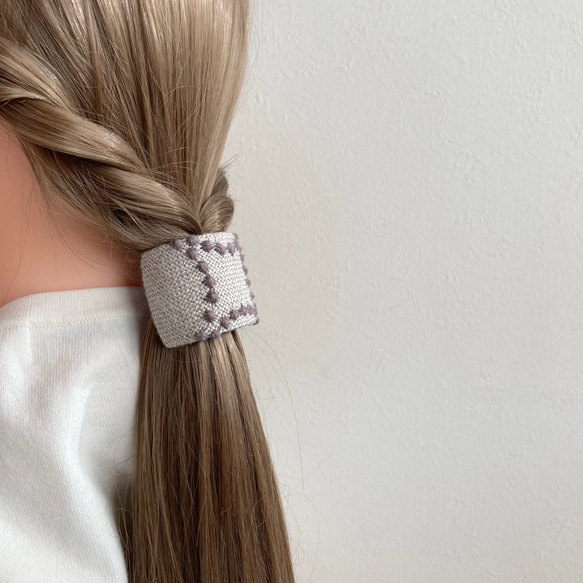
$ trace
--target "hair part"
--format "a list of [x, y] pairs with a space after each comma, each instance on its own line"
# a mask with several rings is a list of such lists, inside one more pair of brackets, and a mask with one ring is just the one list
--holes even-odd
[[[11, 0], [0, 7], [0, 120], [15, 133], [30, 163], [48, 208], [68, 213], [94, 224], [109, 241], [122, 245], [137, 263], [141, 252], [178, 237], [228, 230], [234, 210], [224, 166], [219, 165], [244, 80], [248, 55], [249, 0]], [[215, 339], [170, 349], [163, 346], [149, 314], [142, 331], [140, 374], [135, 423], [135, 480], [128, 493], [129, 514], [120, 523], [130, 583], [293, 583], [294, 577], [284, 513], [270, 452], [251, 385], [246, 359], [237, 329]]]

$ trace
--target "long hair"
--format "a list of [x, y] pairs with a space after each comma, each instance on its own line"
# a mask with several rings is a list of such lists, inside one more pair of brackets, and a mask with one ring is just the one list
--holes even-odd
[[[249, 0], [9, 0], [0, 6], [0, 120], [14, 132], [31, 166], [48, 208], [80, 217], [99, 229], [107, 240], [125, 249], [136, 263], [142, 251], [186, 235], [228, 230], [235, 210], [221, 158], [245, 77], [249, 31]], [[132, 583], [292, 583], [294, 579], [290, 549], [278, 484], [251, 384], [242, 344], [236, 329], [207, 341], [170, 349], [163, 346], [149, 314], [142, 333], [140, 375], [135, 422], [135, 477], [130, 497], [131, 515], [120, 534], [126, 554], [129, 579]]]

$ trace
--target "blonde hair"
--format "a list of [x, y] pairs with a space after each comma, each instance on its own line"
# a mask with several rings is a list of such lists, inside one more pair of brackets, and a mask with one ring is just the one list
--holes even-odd
[[[244, 81], [248, 52], [249, 0], [11, 0], [0, 7], [0, 119], [15, 133], [30, 163], [48, 206], [86, 219], [139, 263], [139, 253], [177, 237], [228, 230], [234, 211], [224, 167], [220, 165], [227, 136]], [[126, 554], [130, 582], [292, 583], [294, 578], [284, 514], [270, 453], [250, 382], [246, 359], [237, 330], [207, 341], [171, 349], [164, 348], [150, 317], [141, 338], [141, 365], [135, 424], [135, 479], [130, 498], [131, 516], [120, 532]]]

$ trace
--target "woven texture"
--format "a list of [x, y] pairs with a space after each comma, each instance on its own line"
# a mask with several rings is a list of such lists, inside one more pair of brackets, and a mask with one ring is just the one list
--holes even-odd
[[141, 256], [141, 268], [144, 288], [152, 318], [163, 344], [170, 348], [218, 337], [223, 332], [258, 323], [257, 310], [247, 274], [247, 269], [243, 262], [244, 258], [237, 233], [217, 232], [175, 240], [143, 252]]

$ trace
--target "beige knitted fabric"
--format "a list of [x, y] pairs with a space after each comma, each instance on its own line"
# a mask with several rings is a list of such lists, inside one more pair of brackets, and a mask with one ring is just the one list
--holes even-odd
[[237, 234], [229, 232], [217, 232], [200, 235], [191, 235], [184, 239], [178, 239], [143, 252], [141, 256], [141, 266], [144, 288], [152, 318], [162, 341], [166, 347], [170, 348], [218, 337], [222, 332], [258, 323], [257, 310], [247, 274], [247, 270]]

